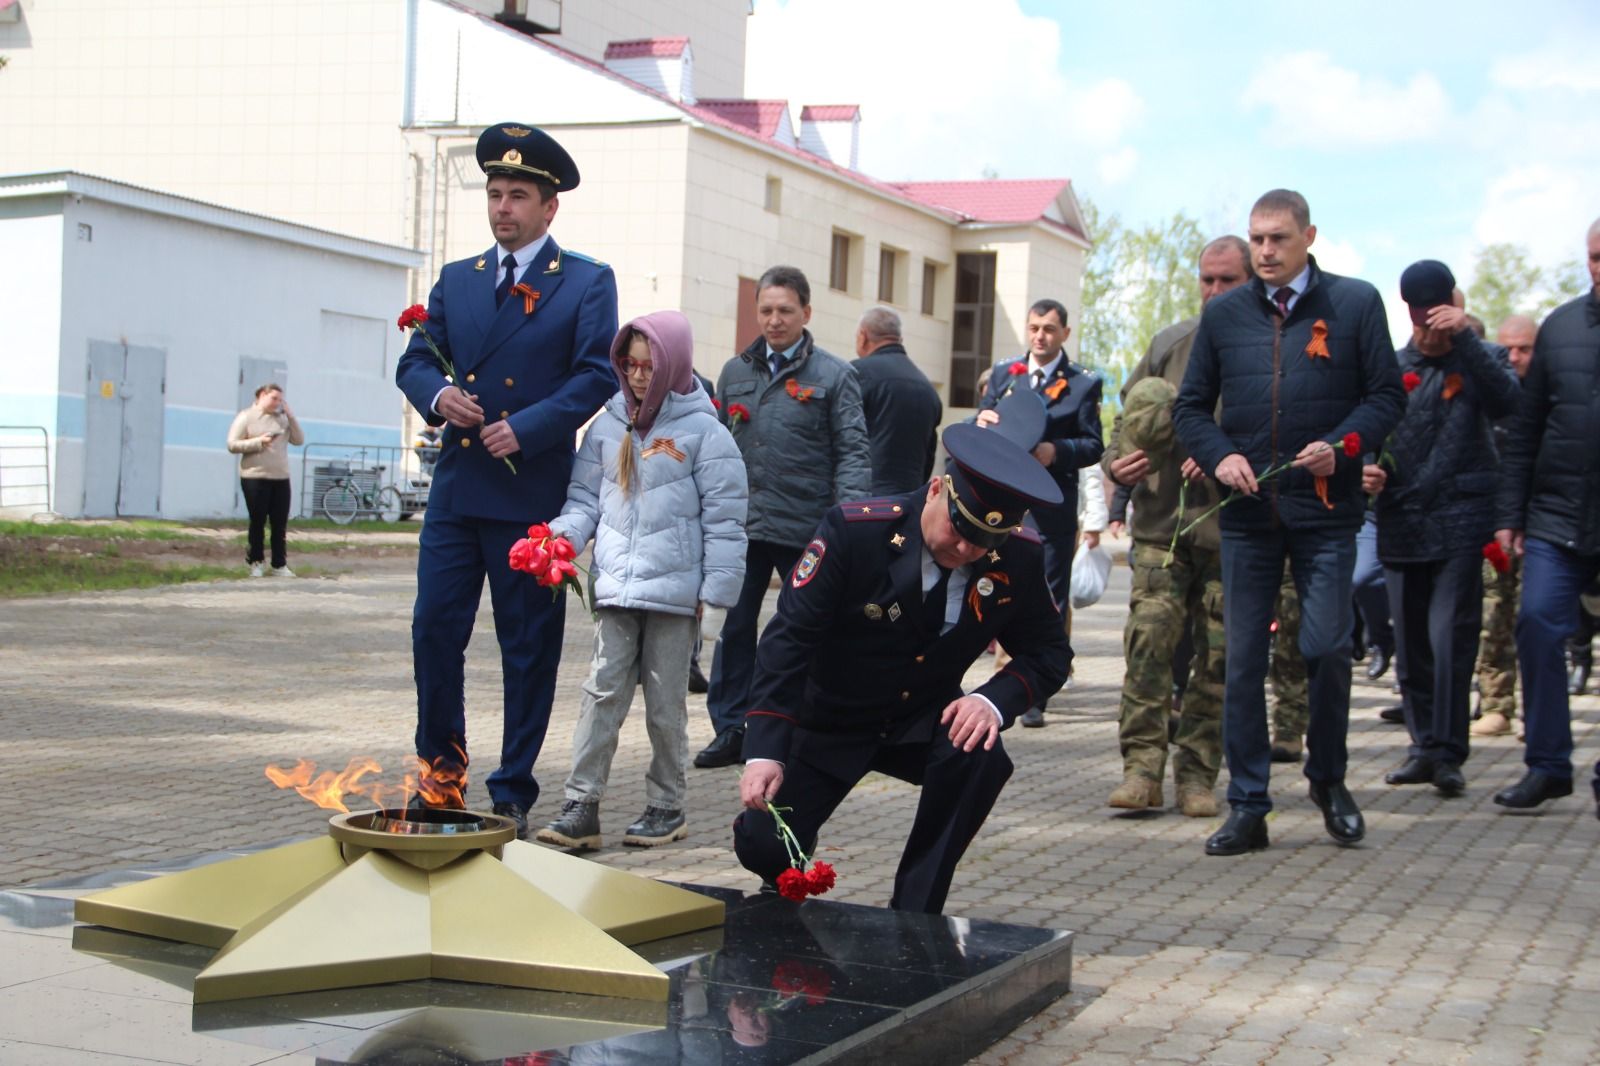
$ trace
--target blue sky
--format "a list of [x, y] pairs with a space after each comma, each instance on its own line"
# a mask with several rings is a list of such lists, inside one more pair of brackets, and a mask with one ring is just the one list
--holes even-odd
[[757, 0], [748, 38], [747, 93], [806, 103], [859, 103], [863, 106], [861, 169], [883, 178], [1072, 177], [1077, 193], [1137, 224], [1185, 210], [1211, 232], [1241, 231], [1254, 196], [1275, 185], [1298, 189], [1310, 200], [1323, 265], [1370, 279], [1394, 306], [1399, 271], [1416, 258], [1444, 258], [1466, 283], [1475, 249], [1492, 240], [1524, 243], [1543, 266], [1579, 258], [1586, 226], [1600, 214], [1600, 4], [1561, 0], [1497, 3], [1350, 2], [1318, 5], [1149, 2], [1094, 4], [1030, 0]]

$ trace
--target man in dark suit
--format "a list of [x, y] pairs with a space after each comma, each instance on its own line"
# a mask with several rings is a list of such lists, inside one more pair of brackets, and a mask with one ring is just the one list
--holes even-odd
[[[820, 829], [858, 780], [873, 770], [923, 786], [922, 797], [899, 867], [891, 907], [939, 914], [958, 863], [1013, 770], [998, 737], [1026, 708], [1046, 700], [1063, 683], [1071, 657], [1059, 613], [1044, 587], [1042, 550], [1031, 533], [1018, 528], [1028, 507], [1059, 502], [1059, 487], [1006, 436], [958, 424], [943, 437], [953, 461], [948, 473], [911, 494], [842, 504], [830, 509], [782, 587], [775, 617], [762, 636], [745, 728], [742, 812], [733, 829], [740, 863], [770, 884], [791, 862], [767, 805], [777, 806], [809, 855]], [[962, 676], [997, 636], [1013, 653], [1010, 664], [969, 695], [962, 692]]]
[[526, 813], [540, 792], [531, 771], [546, 732], [562, 643], [565, 600], [508, 567], [509, 550], [530, 525], [560, 512], [571, 473], [576, 431], [617, 387], [607, 354], [617, 327], [616, 286], [609, 267], [559, 247], [547, 232], [559, 205], [557, 194], [577, 187], [580, 174], [570, 157], [551, 137], [529, 125], [501, 124], [483, 131], [476, 156], [487, 177], [488, 217], [497, 244], [480, 256], [447, 264], [430, 295], [425, 328], [461, 378], [452, 382], [420, 336], [414, 336], [397, 368], [396, 382], [429, 425], [446, 425], [421, 538], [412, 632], [418, 701], [417, 754], [429, 764], [422, 803], [460, 802], [439, 794], [438, 787], [464, 783], [467, 762], [463, 697], [464, 655], [487, 576], [504, 672], [504, 729], [499, 766], [486, 780], [495, 813], [512, 817], [525, 835]]
[[851, 365], [860, 383], [871, 456], [873, 496], [885, 496], [908, 492], [925, 485], [932, 472], [937, 444], [937, 431], [944, 410], [936, 388], [909, 358], [902, 341], [900, 316], [888, 308], [874, 307], [863, 314], [856, 335], [857, 360]]
[[[1104, 448], [1100, 411], [1102, 379], [1068, 360], [1063, 348], [1070, 333], [1066, 308], [1054, 299], [1040, 299], [1030, 308], [1026, 323], [1028, 350], [1024, 356], [995, 364], [975, 421], [981, 427], [999, 423], [998, 403], [1016, 389], [1032, 389], [1045, 401], [1047, 421], [1043, 437], [1031, 452], [1060, 487], [1063, 503], [1034, 509], [1029, 517], [1043, 540], [1047, 581], [1065, 620], [1070, 609], [1070, 583], [1077, 536], [1078, 470], [1100, 461]], [[1023, 726], [1043, 726], [1043, 699], [1022, 717]]]

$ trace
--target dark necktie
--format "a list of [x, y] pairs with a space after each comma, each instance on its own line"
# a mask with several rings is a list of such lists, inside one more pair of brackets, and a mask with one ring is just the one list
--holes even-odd
[[1291, 286], [1282, 286], [1273, 294], [1273, 298], [1277, 305], [1280, 316], [1286, 318], [1289, 312], [1290, 301], [1296, 295]]
[[1032, 388], [1036, 391], [1041, 387], [1044, 378], [1044, 374], [1043, 370], [1034, 370], [1031, 375]]
[[934, 586], [926, 593], [923, 605], [923, 619], [925, 627], [930, 633], [937, 635], [942, 631], [945, 620], [950, 571], [939, 566], [940, 575]]
[[508, 253], [502, 262], [504, 269], [504, 277], [495, 290], [495, 300], [497, 309], [504, 303], [516, 281], [516, 275], [517, 263], [514, 255]]
[[786, 361], [783, 353], [774, 350], [769, 353], [769, 365], [772, 377], [776, 378], [782, 370]]

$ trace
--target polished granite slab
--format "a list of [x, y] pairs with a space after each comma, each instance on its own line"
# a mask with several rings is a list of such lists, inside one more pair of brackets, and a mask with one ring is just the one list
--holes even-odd
[[193, 978], [214, 953], [205, 948], [73, 923], [71, 902], [81, 894], [238, 855], [220, 852], [168, 866], [127, 869], [0, 893], [0, 1063], [273, 1063], [539, 1066], [569, 1063], [763, 1064], [899, 1062], [962, 1063], [1070, 988], [1071, 934], [1061, 931], [899, 912], [819, 899], [797, 905], [779, 897], [689, 885], [727, 904], [725, 927], [638, 945], [636, 950], [669, 976], [672, 991], [666, 1004], [435, 981], [192, 1005]]

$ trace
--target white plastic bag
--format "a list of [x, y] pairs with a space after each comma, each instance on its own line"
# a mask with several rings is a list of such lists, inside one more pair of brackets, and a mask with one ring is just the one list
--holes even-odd
[[1080, 543], [1073, 560], [1070, 584], [1071, 605], [1073, 609], [1081, 609], [1095, 604], [1104, 594], [1112, 565], [1112, 559], [1106, 551], [1099, 547], [1091, 548], [1085, 541]]

